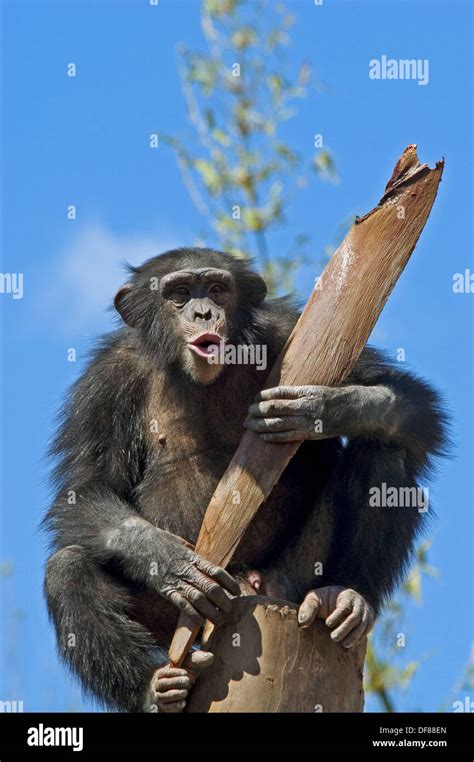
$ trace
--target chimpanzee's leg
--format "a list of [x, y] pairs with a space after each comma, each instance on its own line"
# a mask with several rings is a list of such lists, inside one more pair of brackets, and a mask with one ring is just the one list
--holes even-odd
[[154, 671], [167, 661], [165, 653], [160, 654], [149, 631], [130, 617], [132, 603], [129, 592], [110, 575], [99, 567], [79, 545], [65, 547], [55, 553], [47, 563], [45, 588], [49, 612], [55, 625], [59, 649], [62, 657], [81, 680], [85, 688], [111, 708], [132, 711], [143, 711], [148, 687]]
[[[333, 630], [332, 636], [346, 645], [352, 645], [368, 631], [386, 596], [391, 593], [404, 574], [413, 549], [414, 541], [428, 507], [425, 496], [418, 483], [419, 468], [411, 452], [397, 443], [386, 443], [364, 439], [352, 439], [344, 450], [328, 482], [301, 530], [289, 543], [271, 569], [262, 571], [267, 594], [284, 596], [299, 604], [308, 594], [308, 604], [301, 607], [299, 615], [306, 614], [300, 622], [308, 624], [317, 616], [325, 618]], [[399, 496], [399, 504], [394, 505], [375, 500], [377, 490], [382, 496], [389, 488]]]

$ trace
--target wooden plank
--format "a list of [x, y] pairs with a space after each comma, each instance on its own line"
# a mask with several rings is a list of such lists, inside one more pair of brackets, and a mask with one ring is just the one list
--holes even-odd
[[[353, 368], [394, 286], [412, 253], [433, 205], [441, 178], [444, 162], [438, 162], [433, 170], [419, 163], [415, 145], [409, 145], [397, 163], [378, 206], [354, 223], [346, 237], [326, 267], [297, 323], [266, 381], [265, 388], [281, 385], [336, 385], [342, 383]], [[208, 506], [196, 545], [196, 552], [222, 567], [228, 564], [256, 512], [280, 477], [301, 443], [267, 443], [254, 432], [247, 430]], [[184, 615], [180, 620], [169, 652], [171, 664], [181, 664], [200, 630]], [[235, 505], [235, 493], [240, 494], [240, 505]]]

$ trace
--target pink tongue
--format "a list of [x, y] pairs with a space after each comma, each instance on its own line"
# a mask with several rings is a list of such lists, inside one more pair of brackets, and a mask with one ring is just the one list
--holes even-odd
[[207, 356], [214, 352], [217, 345], [213, 343], [210, 344], [206, 346], [205, 346], [197, 344], [195, 346], [199, 352]]

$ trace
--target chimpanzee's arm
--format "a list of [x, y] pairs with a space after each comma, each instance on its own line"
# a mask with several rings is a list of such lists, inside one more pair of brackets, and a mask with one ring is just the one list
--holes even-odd
[[[353, 436], [374, 438], [406, 448], [411, 467], [417, 475], [421, 475], [430, 467], [432, 458], [444, 454], [447, 447], [447, 417], [439, 395], [428, 383], [409, 371], [402, 369], [373, 348], [366, 348], [361, 355], [353, 371], [343, 385], [353, 388], [358, 386], [362, 394], [361, 398], [365, 405], [361, 410], [369, 415], [366, 423], [362, 417], [354, 427]], [[377, 404], [373, 407], [381, 412], [382, 420], [378, 423], [370, 418], [371, 399], [377, 400], [377, 394], [383, 401], [381, 406]]]
[[339, 548], [334, 548], [327, 581], [357, 590], [371, 603], [377, 614], [383, 602], [403, 577], [411, 557], [416, 537], [432, 510], [426, 485], [420, 481], [428, 476], [435, 457], [445, 453], [447, 446], [447, 419], [438, 395], [430, 385], [408, 372], [399, 370], [373, 350], [366, 350], [347, 382], [348, 387], [365, 385], [370, 400], [371, 390], [388, 390], [387, 412], [380, 425], [368, 426], [363, 420], [350, 436], [334, 481], [334, 500], [337, 507], [337, 535]]
[[137, 373], [137, 367], [118, 340], [100, 348], [84, 374], [75, 385], [61, 413], [61, 424], [51, 452], [58, 459], [54, 475], [56, 498], [44, 522], [52, 534], [55, 548], [79, 544], [99, 563], [110, 559], [108, 547], [112, 534], [133, 517], [140, 518], [129, 501], [134, 488], [139, 481], [147, 454], [142, 425], [142, 413], [135, 401], [147, 399], [147, 378]]
[[326, 497], [334, 507], [336, 518], [333, 546], [322, 584], [352, 587], [366, 597], [376, 611], [403, 575], [412, 551], [415, 537], [429, 508], [425, 492], [418, 491], [419, 479], [428, 474], [434, 456], [442, 454], [446, 445], [446, 420], [438, 395], [429, 385], [408, 372], [399, 370], [375, 350], [367, 349], [342, 387], [285, 387], [263, 391], [250, 409], [248, 425], [269, 441], [293, 441], [343, 436], [349, 439], [330, 482], [331, 495]]
[[314, 386], [285, 386], [262, 390], [249, 410], [247, 425], [267, 441], [276, 442], [314, 440], [338, 437], [362, 437], [387, 442], [397, 443], [410, 449], [413, 457], [422, 467], [430, 452], [434, 454], [442, 450], [444, 441], [444, 420], [437, 396], [430, 386], [408, 372], [398, 370], [379, 353], [372, 349], [365, 349], [355, 369], [340, 387]]

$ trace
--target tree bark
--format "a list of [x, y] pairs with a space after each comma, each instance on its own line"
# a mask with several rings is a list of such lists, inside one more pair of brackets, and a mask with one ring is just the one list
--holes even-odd
[[362, 712], [364, 704], [362, 677], [366, 645], [365, 640], [354, 649], [347, 649], [331, 640], [325, 623], [319, 620], [307, 629], [299, 628], [297, 621], [297, 610], [293, 604], [278, 599], [252, 595], [234, 599], [232, 615], [224, 626], [216, 629], [211, 625], [206, 626], [202, 643], [203, 648], [216, 654], [213, 666], [201, 675], [192, 692], [186, 711], [193, 713], [286, 712]]

